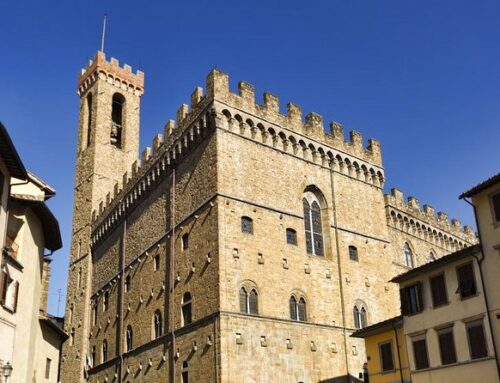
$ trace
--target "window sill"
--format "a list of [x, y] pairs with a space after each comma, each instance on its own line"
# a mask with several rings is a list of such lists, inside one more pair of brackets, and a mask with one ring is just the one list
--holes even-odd
[[8, 312], [12, 314], [13, 314], [17, 311], [12, 307], [8, 306], [4, 304], [0, 305]]
[[433, 305], [432, 307], [429, 308], [436, 309], [437, 309], [448, 306], [449, 304], [449, 302], [445, 302], [447, 303], [442, 303], [437, 305]]
[[460, 296], [460, 301], [465, 301], [479, 296], [480, 295], [477, 291], [475, 294], [471, 295], [469, 295], [465, 297]]

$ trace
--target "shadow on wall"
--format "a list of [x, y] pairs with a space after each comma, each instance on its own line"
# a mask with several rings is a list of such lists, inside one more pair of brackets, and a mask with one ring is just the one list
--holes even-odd
[[[351, 375], [342, 375], [344, 376], [340, 376], [320, 381], [319, 383], [363, 383], [366, 381], [362, 378], [360, 379], [355, 377]], [[368, 382], [367, 379], [366, 382]]]

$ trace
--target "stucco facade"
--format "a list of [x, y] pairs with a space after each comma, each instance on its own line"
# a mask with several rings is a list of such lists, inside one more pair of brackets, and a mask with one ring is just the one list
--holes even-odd
[[[100, 51], [93, 62], [81, 72], [78, 89], [81, 101], [74, 212], [72, 251], [68, 287], [66, 332], [71, 335], [63, 350], [62, 381], [100, 381], [269, 382], [321, 382], [360, 378], [366, 358], [363, 340], [349, 338], [363, 312], [365, 322], [373, 323], [398, 314], [398, 291], [388, 280], [410, 266], [404, 265], [403, 246], [411, 246], [413, 265], [424, 263], [432, 250], [436, 257], [476, 242], [475, 233], [427, 207], [421, 209], [416, 199], [405, 200], [397, 189], [385, 197], [382, 190], [385, 180], [380, 143], [371, 139], [365, 148], [361, 134], [353, 131], [346, 142], [341, 124], [331, 123], [327, 134], [321, 116], [312, 112], [303, 119], [301, 108], [288, 103], [287, 114], [280, 113], [278, 97], [265, 92], [263, 104], [257, 104], [252, 85], [240, 81], [238, 94], [230, 93], [228, 75], [214, 69], [208, 76], [205, 89], [195, 88], [189, 105], [180, 106], [175, 122], [170, 120], [137, 161], [139, 97], [142, 93], [144, 76], [105, 58]], [[127, 137], [118, 148], [114, 130], [117, 109], [121, 114], [121, 134]], [[241, 296], [252, 291], [259, 304], [249, 310]], [[124, 102], [114, 109], [112, 100], [119, 98]], [[86, 145], [89, 132], [97, 137]]]

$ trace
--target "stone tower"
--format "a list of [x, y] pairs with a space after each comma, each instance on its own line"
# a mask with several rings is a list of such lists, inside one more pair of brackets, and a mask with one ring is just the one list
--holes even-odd
[[80, 350], [87, 350], [89, 321], [89, 296], [92, 277], [92, 262], [89, 243], [91, 231], [92, 212], [110, 200], [110, 192], [117, 183], [121, 183], [123, 175], [138, 157], [139, 139], [139, 119], [140, 101], [144, 88], [144, 74], [139, 71], [132, 73], [131, 67], [127, 65], [120, 67], [116, 58], [106, 62], [105, 54], [99, 51], [86, 68], [82, 70], [78, 80], [78, 92], [80, 104], [74, 199], [71, 251], [68, 280], [65, 330], [71, 337], [64, 343], [61, 370], [61, 381], [66, 382], [84, 381], [89, 358]]

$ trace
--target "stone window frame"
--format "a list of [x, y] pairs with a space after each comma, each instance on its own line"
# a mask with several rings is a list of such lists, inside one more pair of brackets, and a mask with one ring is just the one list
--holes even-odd
[[[260, 312], [260, 304], [259, 300], [260, 296], [259, 291], [256, 285], [253, 281], [246, 281], [241, 283], [238, 290], [239, 312], [245, 314], [254, 315], [258, 316]], [[253, 291], [256, 297], [256, 301], [255, 304], [256, 310], [252, 310], [251, 297]], [[242, 291], [244, 292], [245, 304], [244, 311], [243, 309], [242, 300], [243, 296], [242, 295]]]
[[359, 253], [357, 247], [353, 245], [350, 245], [348, 246], [349, 258], [352, 262], [353, 261], [359, 262]]
[[158, 308], [154, 313], [152, 320], [152, 338], [153, 340], [158, 338], [162, 336], [163, 334], [163, 324], [161, 311]]
[[[410, 243], [410, 241], [406, 240], [405, 241], [403, 245], [403, 263], [406, 267], [410, 268], [414, 268], [415, 266], [415, 254], [412, 247]], [[410, 264], [408, 264], [408, 260], [410, 260]]]
[[253, 235], [254, 233], [254, 229], [253, 220], [251, 217], [247, 216], [242, 216], [241, 219], [241, 232], [245, 234]]
[[189, 233], [184, 233], [181, 238], [181, 248], [182, 252], [183, 252], [189, 249]]
[[[290, 294], [288, 302], [289, 308], [290, 319], [294, 321], [303, 322], [308, 322], [308, 308], [307, 299], [304, 293], [299, 291], [295, 291]], [[303, 313], [300, 312], [300, 307], [301, 303], [303, 308]], [[293, 307], [291, 306], [293, 302]]]
[[181, 308], [181, 312], [182, 326], [185, 326], [190, 324], [193, 323], [193, 299], [192, 294], [188, 291], [187, 291], [183, 294]]
[[353, 307], [353, 312], [354, 328], [358, 329], [362, 329], [368, 326], [368, 311], [367, 306], [365, 302], [359, 299], [357, 299], [354, 304]]
[[297, 231], [294, 229], [289, 227], [290, 228], [286, 228], [285, 234], [286, 232], [286, 243], [290, 245], [294, 245], [297, 246], [298, 244], [297, 235]]
[[131, 324], [127, 325], [125, 337], [125, 352], [128, 352], [132, 350], [133, 348], [133, 331], [131, 325], [129, 325]]

